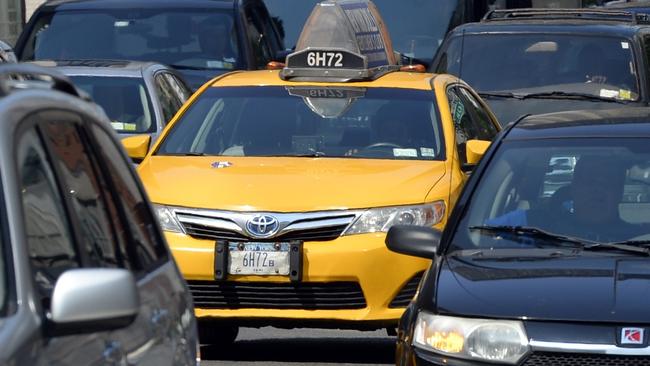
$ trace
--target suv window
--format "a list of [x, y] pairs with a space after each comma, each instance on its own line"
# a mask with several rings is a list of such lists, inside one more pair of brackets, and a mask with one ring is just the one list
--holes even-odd
[[93, 125], [92, 132], [98, 143], [102, 148], [99, 153], [118, 196], [113, 198], [119, 205], [129, 226], [130, 238], [133, 244], [122, 248], [123, 254], [128, 260], [132, 268], [146, 271], [168, 259], [168, 252], [155, 224], [156, 220], [149, 208], [145, 198], [120, 151], [116, 148], [109, 135], [99, 127]]
[[254, 51], [255, 63], [258, 68], [263, 68], [272, 58], [272, 52], [266, 38], [268, 37], [256, 9], [252, 7], [248, 7], [246, 10], [246, 14], [248, 27], [249, 41]]
[[25, 227], [29, 258], [34, 272], [34, 279], [43, 297], [48, 298], [59, 275], [68, 269], [80, 267], [79, 258], [72, 240], [70, 223], [64, 207], [61, 190], [56, 181], [53, 170], [41, 141], [35, 129], [31, 129], [19, 137], [18, 150], [18, 170]]
[[52, 160], [60, 174], [60, 178], [71, 204], [71, 209], [76, 215], [78, 231], [80, 236], [82, 250], [92, 265], [118, 267], [118, 258], [114, 243], [118, 241], [113, 231], [112, 220], [109, 214], [107, 203], [106, 188], [97, 175], [96, 168], [90, 159], [91, 153], [84, 143], [78, 129], [78, 125], [70, 121], [80, 122], [78, 117], [62, 112], [49, 112], [43, 117], [48, 121], [43, 123], [43, 134], [49, 144], [52, 156]]

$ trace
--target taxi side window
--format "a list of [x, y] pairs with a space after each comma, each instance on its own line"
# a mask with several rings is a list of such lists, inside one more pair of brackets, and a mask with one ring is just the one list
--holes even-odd
[[253, 51], [256, 65], [259, 69], [265, 67], [268, 62], [271, 61], [271, 51], [267, 41], [263, 25], [261, 23], [259, 15], [255, 8], [251, 7], [247, 7], [245, 11], [247, 19], [249, 41]]
[[73, 243], [71, 226], [63, 202], [62, 191], [55, 178], [54, 173], [41, 140], [35, 128], [32, 128], [19, 137], [17, 156], [19, 182], [25, 226], [25, 230], [28, 253], [33, 273], [33, 277], [42, 296], [46, 299], [51, 295], [54, 285], [60, 274], [69, 269], [81, 267], [79, 257]]
[[460, 95], [463, 99], [470, 115], [471, 119], [476, 135], [474, 138], [481, 140], [491, 141], [497, 135], [498, 131], [485, 108], [471, 92], [465, 88], [459, 86]]
[[158, 94], [162, 109], [164, 119], [166, 124], [171, 120], [182, 104], [179, 100], [176, 93], [168, 81], [163, 73], [160, 73], [155, 76], [155, 83], [157, 87]]
[[147, 272], [162, 263], [168, 261], [168, 253], [155, 225], [155, 218], [150, 210], [146, 200], [136, 181], [134, 176], [119, 150], [115, 146], [108, 134], [97, 126], [92, 126], [92, 134], [97, 141], [97, 145], [102, 147], [98, 150], [114, 188], [115, 195], [114, 200], [121, 208], [120, 212], [124, 215], [124, 219], [128, 226], [130, 240], [133, 245], [121, 247], [122, 253], [127, 259], [131, 267], [137, 270]]
[[455, 129], [455, 137], [459, 158], [463, 165], [466, 161], [466, 141], [476, 138], [477, 134], [464, 101], [461, 97], [457, 87], [450, 87], [447, 91], [447, 95], [451, 114]]
[[47, 120], [41, 125], [44, 138], [49, 147], [54, 166], [57, 171], [75, 219], [75, 226], [78, 230], [82, 253], [92, 266], [109, 267], [116, 267], [120, 264], [118, 255], [115, 245], [118, 239], [114, 232], [115, 223], [112, 218], [115, 212], [106, 184], [99, 175], [96, 164], [91, 160], [92, 152], [89, 148], [86, 140], [80, 130], [82, 125], [71, 121], [81, 122], [78, 117], [62, 112], [49, 112], [42, 117]]

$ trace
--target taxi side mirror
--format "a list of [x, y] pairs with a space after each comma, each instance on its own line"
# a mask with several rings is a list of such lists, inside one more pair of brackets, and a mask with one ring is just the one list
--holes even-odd
[[472, 169], [475, 165], [476, 166], [485, 153], [489, 147], [492, 141], [476, 140], [468, 140], [466, 143], [466, 163], [462, 170], [468, 171]]
[[151, 140], [151, 136], [147, 135], [137, 135], [122, 139], [122, 144], [126, 150], [127, 154], [134, 162], [138, 162], [142, 161], [148, 152]]

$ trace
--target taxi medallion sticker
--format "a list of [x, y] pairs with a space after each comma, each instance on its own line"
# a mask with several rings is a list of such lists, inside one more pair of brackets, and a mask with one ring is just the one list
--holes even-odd
[[233, 165], [231, 162], [225, 161], [221, 161], [219, 162], [213, 162], [211, 165], [211, 167], [216, 169], [227, 168]]

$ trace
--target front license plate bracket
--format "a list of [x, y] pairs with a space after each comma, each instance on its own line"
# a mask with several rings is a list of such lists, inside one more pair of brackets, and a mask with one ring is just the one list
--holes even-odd
[[[214, 276], [215, 280], [223, 281], [228, 278], [229, 256], [230, 247], [229, 242], [223, 240], [219, 240], [215, 242], [214, 265]], [[300, 241], [289, 241], [289, 277], [292, 282], [298, 282], [302, 280], [303, 270], [303, 243]]]

